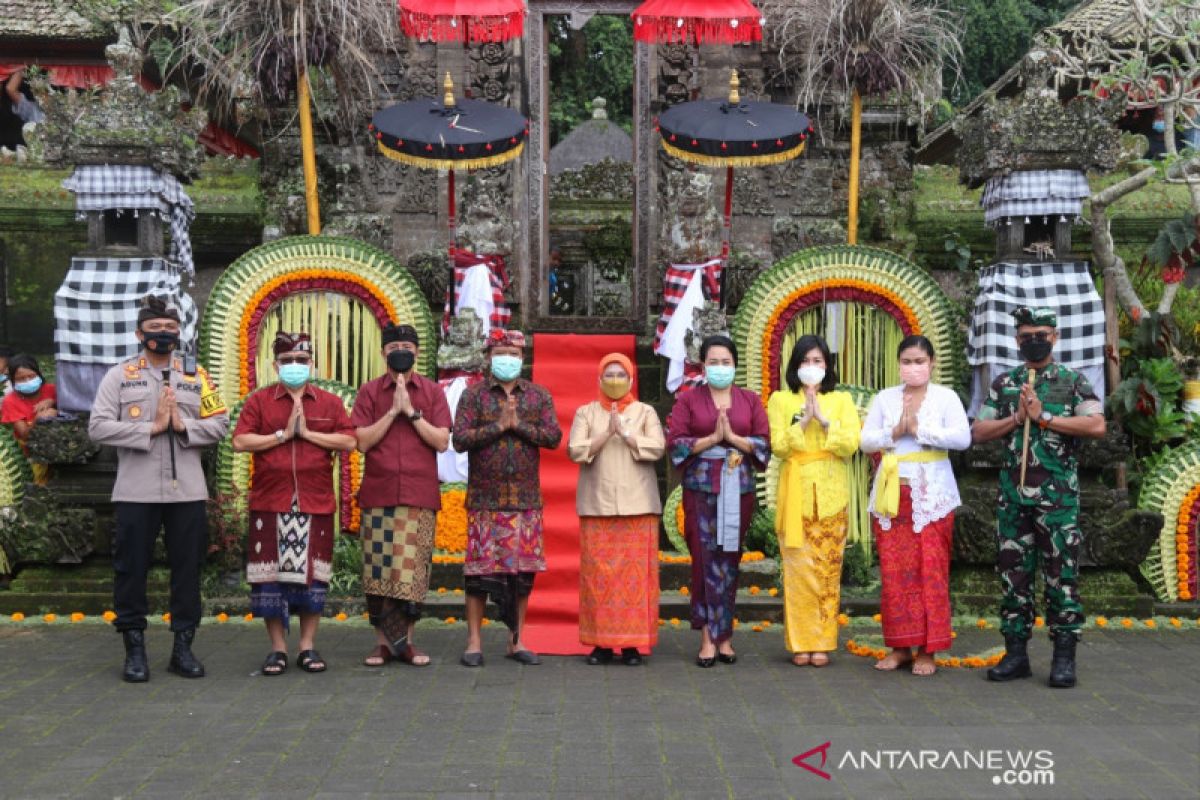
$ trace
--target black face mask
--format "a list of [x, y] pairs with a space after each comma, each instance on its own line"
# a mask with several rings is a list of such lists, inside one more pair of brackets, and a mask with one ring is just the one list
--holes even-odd
[[415, 354], [407, 350], [395, 350], [387, 354], [386, 360], [388, 368], [399, 373], [405, 373], [412, 369], [415, 362]]
[[1026, 362], [1035, 363], [1042, 361], [1049, 356], [1053, 348], [1053, 343], [1049, 341], [1040, 341], [1035, 339], [1020, 343], [1019, 347], [1019, 351], [1022, 357]]
[[148, 332], [143, 330], [143, 334], [146, 346], [150, 351], [159, 354], [165, 354], [174, 350], [178, 347], [181, 336], [177, 333], [166, 331]]

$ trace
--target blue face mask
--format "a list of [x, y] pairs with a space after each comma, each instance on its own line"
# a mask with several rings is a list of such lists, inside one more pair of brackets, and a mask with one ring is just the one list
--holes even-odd
[[43, 385], [43, 379], [39, 376], [26, 381], [15, 383], [14, 388], [18, 393], [29, 395], [36, 394]]
[[712, 388], [723, 389], [729, 387], [734, 381], [736, 367], [727, 365], [705, 365], [705, 371], [706, 381]]
[[1165, 120], [1154, 120], [1152, 124], [1152, 129], [1156, 132], [1161, 133], [1165, 132]]
[[6, 373], [0, 372], [0, 385], [2, 385], [8, 381], [8, 377]]
[[293, 364], [281, 364], [278, 369], [280, 379], [283, 384], [289, 388], [298, 388], [302, 386], [309, 380], [310, 374], [310, 364], [291, 363]]
[[518, 378], [520, 374], [522, 366], [522, 359], [518, 357], [510, 355], [497, 355], [492, 357], [490, 362], [492, 375], [498, 380], [504, 382], [512, 381]]

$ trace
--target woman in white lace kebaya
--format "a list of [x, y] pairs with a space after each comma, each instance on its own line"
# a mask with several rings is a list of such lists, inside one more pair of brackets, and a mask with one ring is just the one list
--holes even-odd
[[951, 623], [948, 578], [955, 509], [962, 503], [946, 451], [967, 449], [971, 442], [970, 427], [961, 402], [954, 390], [929, 382], [935, 355], [932, 344], [924, 336], [908, 336], [897, 349], [902, 384], [882, 390], [873, 398], [861, 436], [862, 452], [882, 454], [871, 493], [870, 506], [882, 577], [881, 606], [884, 641], [893, 651], [874, 665], [878, 670], [894, 670], [910, 663], [913, 675], [927, 676], [936, 672], [934, 654], [951, 646]]

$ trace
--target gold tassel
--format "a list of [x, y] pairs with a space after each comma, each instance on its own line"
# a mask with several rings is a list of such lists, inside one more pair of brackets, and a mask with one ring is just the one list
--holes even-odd
[[804, 151], [806, 143], [802, 141], [798, 146], [785, 151], [757, 156], [713, 156], [687, 151], [669, 143], [666, 139], [660, 139], [662, 146], [667, 153], [680, 159], [688, 162], [711, 167], [752, 167], [779, 164], [796, 158]]
[[423, 158], [392, 149], [388, 147], [381, 141], [376, 143], [381, 153], [391, 159], [407, 165], [425, 169], [436, 169], [440, 170], [479, 169], [501, 165], [517, 158], [523, 151], [525, 142], [521, 142], [512, 149], [497, 155], [470, 159], [449, 159]]

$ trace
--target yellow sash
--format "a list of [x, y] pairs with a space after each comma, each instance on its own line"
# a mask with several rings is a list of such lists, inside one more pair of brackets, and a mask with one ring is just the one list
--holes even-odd
[[783, 546], [788, 547], [802, 547], [804, 540], [803, 519], [805, 511], [802, 502], [807, 501], [811, 504], [811, 493], [808, 498], [803, 497], [800, 470], [801, 466], [822, 461], [842, 461], [839, 457], [826, 450], [792, 453], [786, 461], [788, 467], [786, 501], [777, 508], [776, 525], [776, 534], [783, 534]]
[[929, 463], [945, 460], [948, 452], [939, 450], [917, 451], [903, 455], [888, 453], [883, 455], [880, 463], [874, 510], [882, 516], [890, 518], [895, 517], [899, 511], [900, 483], [899, 466], [900, 462], [911, 463]]

